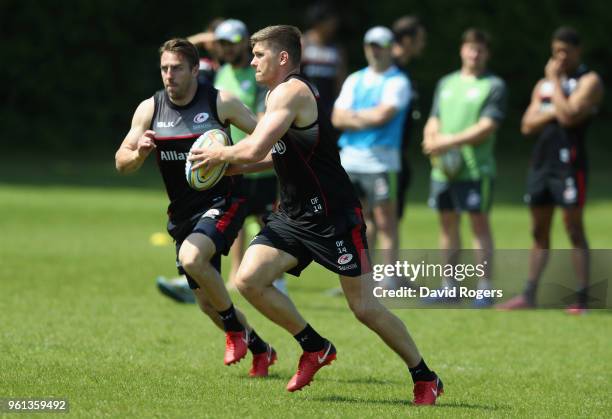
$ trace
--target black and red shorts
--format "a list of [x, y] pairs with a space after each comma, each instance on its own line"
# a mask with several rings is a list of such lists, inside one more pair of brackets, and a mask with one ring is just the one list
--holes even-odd
[[328, 217], [315, 223], [302, 220], [293, 220], [283, 213], [275, 212], [266, 220], [266, 224], [262, 230], [252, 241], [251, 245], [259, 244], [269, 246], [286, 252], [297, 258], [298, 265], [287, 272], [297, 277], [313, 260], [329, 270], [340, 275], [354, 277], [360, 276], [371, 271], [366, 234], [366, 228], [360, 208], [355, 208], [340, 216]]
[[180, 263], [178, 256], [180, 248], [183, 242], [190, 234], [199, 233], [206, 235], [212, 240], [216, 248], [216, 253], [209, 261], [220, 274], [221, 270], [221, 254], [227, 255], [232, 244], [241, 228], [247, 213], [246, 199], [234, 197], [229, 198], [221, 197], [209, 207], [209, 208], [194, 215], [188, 219], [179, 222], [169, 221], [167, 225], [168, 232], [175, 241], [177, 258], [176, 262], [179, 273], [187, 276], [191, 288], [198, 288], [195, 282], [187, 275]]
[[584, 207], [586, 202], [587, 180], [586, 170], [582, 169], [569, 168], [566, 170], [558, 171], [531, 168], [528, 175], [527, 182], [527, 190], [524, 199], [526, 204], [531, 207], [546, 206], [558, 206], [563, 208]]

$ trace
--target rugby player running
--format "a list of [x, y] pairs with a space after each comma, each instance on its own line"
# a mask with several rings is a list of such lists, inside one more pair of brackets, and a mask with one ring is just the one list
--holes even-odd
[[293, 335], [303, 349], [296, 374], [288, 381], [287, 390], [293, 392], [309, 384], [318, 370], [336, 359], [336, 349], [330, 341], [322, 336], [304, 319], [290, 299], [272, 286], [273, 280], [285, 271], [296, 276], [313, 260], [338, 275], [347, 301], [356, 318], [379, 335], [388, 346], [406, 363], [414, 382], [414, 404], [434, 404], [443, 389], [441, 380], [427, 366], [403, 323], [368, 292], [364, 288], [371, 272], [364, 224], [360, 205], [347, 174], [342, 167], [333, 138], [329, 135], [330, 121], [322, 114], [316, 89], [299, 74], [301, 54], [300, 31], [293, 26], [279, 25], [264, 28], [251, 37], [254, 58], [251, 63], [256, 69], [256, 80], [269, 88], [266, 112], [251, 135], [235, 145], [193, 150], [190, 159], [197, 162], [194, 167], [213, 166], [222, 162], [230, 162], [229, 174], [252, 172], [274, 166], [280, 183], [281, 201], [279, 210], [271, 215], [266, 225], [254, 239], [245, 254], [235, 279], [238, 291], [263, 314]]
[[225, 365], [234, 364], [246, 356], [247, 348], [253, 353], [253, 363], [249, 375], [255, 377], [268, 376], [268, 368], [277, 359], [274, 349], [260, 338], [247, 322], [245, 316], [234, 307], [220, 275], [220, 256], [228, 251], [242, 225], [245, 214], [245, 202], [240, 189], [240, 176], [225, 177], [211, 189], [200, 192], [190, 188], [185, 177], [185, 164], [188, 153], [195, 140], [206, 131], [213, 129], [228, 130], [230, 123], [250, 133], [257, 124], [253, 115], [234, 95], [215, 89], [209, 83], [198, 82], [198, 52], [194, 45], [184, 39], [171, 39], [160, 47], [160, 68], [164, 89], [140, 103], [133, 116], [131, 127], [115, 155], [117, 170], [121, 173], [130, 173], [139, 169], [151, 152], [155, 151], [159, 168], [170, 200], [168, 211], [168, 231], [175, 241], [179, 272], [186, 275], [200, 308], [220, 328], [226, 332]]

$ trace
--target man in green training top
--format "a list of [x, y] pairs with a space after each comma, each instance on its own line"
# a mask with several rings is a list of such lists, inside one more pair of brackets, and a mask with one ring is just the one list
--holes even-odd
[[[242, 21], [235, 19], [228, 19], [221, 22], [215, 29], [213, 35], [217, 51], [221, 59], [225, 64], [218, 68], [214, 80], [214, 88], [232, 93], [254, 113], [260, 117], [265, 111], [265, 97], [267, 89], [257, 85], [255, 77], [255, 69], [250, 66], [251, 56], [249, 41], [249, 34], [246, 26]], [[273, 211], [277, 196], [277, 180], [273, 170], [255, 173], [245, 175], [242, 183], [249, 215], [255, 216], [260, 224], [263, 217]], [[192, 296], [186, 280], [182, 278], [167, 281], [161, 277], [158, 281], [158, 288], [167, 296], [181, 302], [193, 302]], [[233, 288], [233, 280], [245, 250], [244, 244], [248, 223], [244, 223], [230, 251], [231, 261], [231, 270], [227, 281], [228, 287]], [[230, 128], [232, 140], [236, 143], [243, 139], [247, 134], [232, 125]], [[274, 285], [282, 291], [286, 293], [286, 286], [283, 278], [276, 280]]]
[[[444, 251], [447, 263], [456, 264], [461, 244], [459, 226], [461, 212], [468, 211], [474, 238], [474, 248], [480, 249], [477, 264], [486, 261], [487, 272], [491, 272], [491, 259], [494, 245], [489, 223], [488, 213], [492, 202], [492, 186], [496, 171], [494, 155], [495, 134], [505, 115], [506, 88], [503, 80], [487, 71], [490, 41], [488, 34], [480, 30], [471, 28], [463, 33], [460, 53], [462, 64], [461, 69], [442, 78], [436, 88], [431, 114], [424, 129], [423, 152], [432, 159], [431, 183], [429, 205], [439, 211], [441, 228], [440, 247]], [[479, 281], [479, 289], [489, 289], [488, 274]], [[445, 287], [453, 289], [456, 285], [454, 278], [445, 278]], [[478, 307], [493, 304], [490, 299], [474, 300]]]

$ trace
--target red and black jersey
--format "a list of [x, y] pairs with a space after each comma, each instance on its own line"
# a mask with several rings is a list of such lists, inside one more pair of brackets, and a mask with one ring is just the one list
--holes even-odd
[[165, 90], [160, 90], [154, 95], [155, 109], [150, 129], [156, 131], [155, 142], [158, 165], [163, 179], [170, 202], [168, 209], [168, 215], [171, 220], [176, 221], [188, 219], [194, 214], [212, 206], [216, 202], [231, 195], [240, 194], [240, 176], [224, 177], [211, 189], [204, 191], [197, 191], [191, 188], [186, 180], [185, 171], [185, 163], [191, 147], [196, 139], [205, 132], [212, 129], [222, 129], [230, 136], [228, 125], [224, 125], [219, 119], [216, 106], [218, 90], [207, 83], [198, 83], [198, 89], [192, 101], [187, 105], [179, 106], [171, 102]]
[[[564, 127], [555, 120], [547, 124], [542, 130], [534, 147], [531, 164], [532, 168], [540, 170], [547, 170], [553, 172], [563, 171], [569, 166], [575, 169], [587, 170], [587, 161], [585, 143], [586, 132], [592, 118], [589, 118], [574, 127]], [[581, 77], [590, 71], [583, 65], [578, 68], [576, 73], [563, 80], [562, 85], [565, 96], [569, 97], [575, 90]], [[550, 81], [544, 81], [541, 85], [539, 92], [543, 110], [553, 106], [551, 99], [554, 87]]]
[[308, 86], [317, 102], [318, 119], [309, 126], [298, 127], [293, 124], [286, 133], [274, 146], [272, 150], [273, 163], [280, 183], [280, 212], [286, 214], [291, 222], [310, 224], [328, 223], [338, 217], [343, 217], [348, 212], [353, 212], [360, 204], [347, 174], [341, 165], [337, 148], [332, 135], [330, 135], [331, 125], [329, 118], [322, 112], [316, 88], [300, 75], [291, 74], [285, 81], [295, 77]]

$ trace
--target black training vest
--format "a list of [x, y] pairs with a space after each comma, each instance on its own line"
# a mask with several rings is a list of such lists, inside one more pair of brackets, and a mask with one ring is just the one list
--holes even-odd
[[330, 134], [331, 122], [321, 109], [318, 92], [303, 76], [291, 74], [284, 81], [295, 78], [305, 83], [311, 91], [317, 102], [317, 120], [307, 127], [296, 127], [293, 123], [288, 131], [272, 148], [272, 157], [280, 185], [280, 211], [293, 220], [318, 223], [324, 220], [331, 221], [331, 217], [340, 216], [361, 206], [347, 174], [341, 165], [334, 137]]
[[[587, 162], [585, 144], [586, 131], [592, 119], [591, 116], [574, 127], [563, 127], [556, 120], [547, 124], [540, 133], [532, 154], [532, 167], [536, 169], [546, 168], [553, 171], [558, 170], [563, 170], [568, 164], [577, 169], [587, 169]], [[575, 90], [581, 77], [590, 71], [582, 64], [575, 73], [562, 82], [564, 96], [569, 97]], [[552, 106], [551, 100], [553, 87], [551, 82], [546, 81], [541, 85], [539, 93], [542, 101], [542, 107]]]
[[171, 220], [176, 221], [187, 219], [197, 213], [206, 209], [218, 200], [240, 192], [239, 185], [241, 176], [224, 177], [211, 189], [199, 192], [191, 188], [186, 181], [185, 170], [185, 164], [190, 149], [196, 139], [205, 132], [212, 129], [222, 129], [230, 136], [228, 125], [224, 125], [219, 119], [217, 111], [217, 102], [218, 90], [206, 83], [198, 83], [198, 90], [190, 103], [184, 106], [179, 106], [171, 102], [165, 90], [157, 91], [154, 96], [155, 110], [150, 129], [156, 131], [155, 140], [157, 161], [170, 201], [168, 208], [168, 215]]

